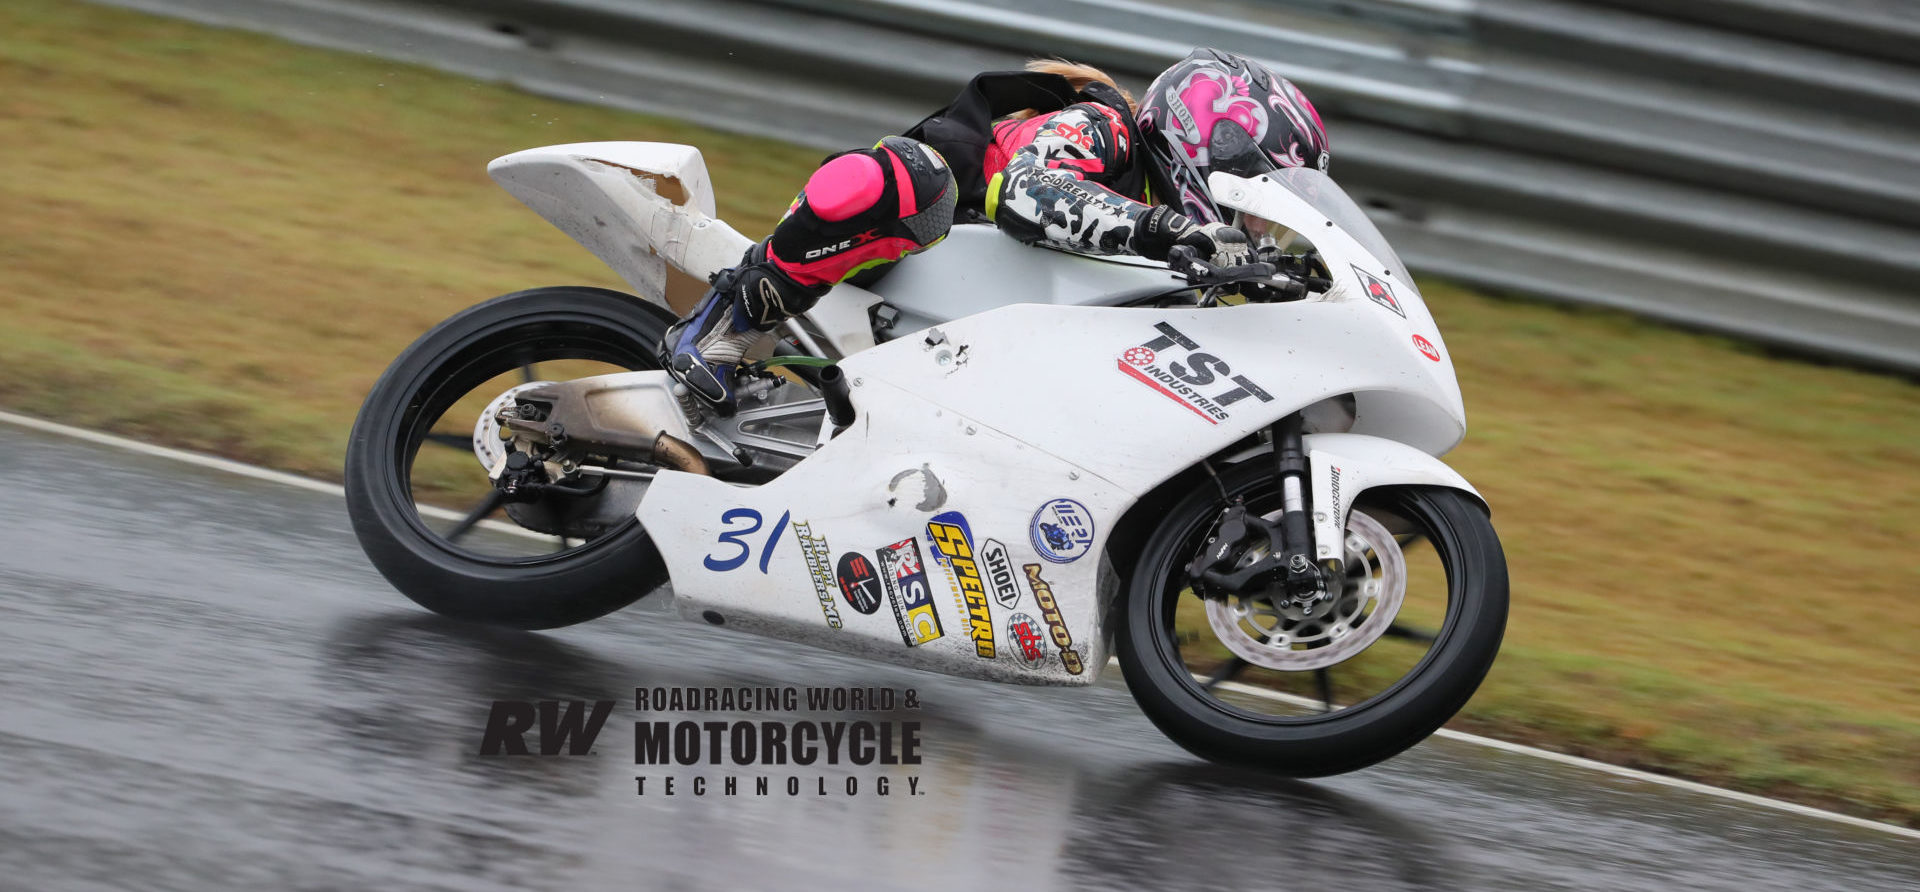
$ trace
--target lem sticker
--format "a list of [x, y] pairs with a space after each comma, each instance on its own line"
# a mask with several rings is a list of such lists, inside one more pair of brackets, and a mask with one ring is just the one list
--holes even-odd
[[1094, 540], [1094, 524], [1090, 513], [1085, 506], [1075, 500], [1062, 498], [1047, 502], [1036, 511], [1030, 523], [1030, 536], [1032, 544], [1041, 557], [1053, 563], [1070, 563], [1087, 554]]

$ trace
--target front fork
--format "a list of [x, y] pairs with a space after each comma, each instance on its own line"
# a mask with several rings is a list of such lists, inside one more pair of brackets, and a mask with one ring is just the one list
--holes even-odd
[[1286, 572], [1285, 590], [1297, 602], [1331, 600], [1326, 579], [1338, 578], [1339, 562], [1337, 557], [1324, 567], [1314, 562], [1315, 543], [1305, 495], [1308, 490], [1309, 472], [1303, 437], [1303, 419], [1301, 413], [1293, 413], [1275, 423], [1272, 429], [1277, 475], [1281, 485], [1283, 511], [1280, 521], [1282, 538], [1281, 559]]
[[[1214, 536], [1189, 565], [1189, 574], [1200, 592], [1247, 594], [1258, 588], [1307, 608], [1333, 599], [1327, 580], [1341, 578], [1343, 549], [1329, 547], [1317, 549], [1328, 557], [1315, 563], [1314, 526], [1308, 512], [1309, 470], [1303, 437], [1303, 418], [1296, 412], [1276, 422], [1272, 428], [1273, 448], [1283, 507], [1277, 522], [1249, 513], [1238, 499], [1224, 510]], [[1250, 549], [1264, 544], [1266, 555], [1255, 560], [1244, 560]]]

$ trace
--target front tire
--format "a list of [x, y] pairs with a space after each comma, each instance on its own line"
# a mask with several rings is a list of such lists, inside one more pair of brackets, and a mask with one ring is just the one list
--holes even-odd
[[[422, 447], [448, 435], [430, 430], [453, 405], [498, 376], [548, 361], [586, 361], [631, 370], [658, 369], [657, 349], [672, 315], [638, 298], [599, 288], [551, 287], [512, 293], [475, 306], [447, 319], [408, 347], [375, 384], [356, 419], [346, 456], [345, 489], [352, 526], [371, 563], [405, 596], [438, 614], [464, 620], [529, 629], [553, 628], [581, 622], [623, 608], [668, 580], [664, 562], [643, 527], [633, 517], [576, 546], [560, 537], [561, 550], [550, 554], [506, 555], [482, 553], [458, 541], [480, 518], [471, 518], [451, 538], [428, 524], [414, 491], [413, 467]], [[468, 455], [477, 484], [484, 482], [485, 470]]]
[[[1382, 547], [1398, 551], [1400, 542], [1430, 541], [1435, 558], [1431, 581], [1445, 579], [1445, 603], [1430, 609], [1438, 628], [1409, 631], [1386, 609], [1368, 620], [1392, 623], [1395, 634], [1330, 667], [1307, 672], [1264, 671], [1271, 677], [1257, 687], [1221, 681], [1251, 665], [1235, 655], [1207, 677], [1195, 677], [1209, 658], [1191, 619], [1198, 596], [1187, 589], [1186, 566], [1212, 530], [1223, 501], [1213, 486], [1196, 492], [1175, 506], [1142, 549], [1119, 612], [1117, 655], [1127, 684], [1144, 712], [1171, 739], [1202, 758], [1304, 778], [1353, 771], [1396, 755], [1429, 736], [1466, 704], [1492, 665], [1503, 634], [1508, 606], [1508, 581], [1503, 552], [1484, 509], [1462, 493], [1447, 488], [1407, 486], [1364, 492], [1354, 510], [1397, 527]], [[1229, 497], [1245, 498], [1250, 511], [1277, 509], [1278, 489], [1269, 462], [1246, 462], [1221, 474]], [[1353, 675], [1381, 677], [1377, 690], [1364, 690], [1338, 703], [1328, 674], [1361, 662], [1377, 648], [1389, 653]], [[1316, 677], [1323, 706], [1287, 691], [1312, 690], [1299, 683]], [[1292, 703], [1299, 714], [1272, 714], [1259, 703]], [[1426, 647], [1423, 654], [1393, 657], [1393, 649], [1410, 647]], [[1301, 651], [1303, 665], [1312, 665], [1311, 652]]]

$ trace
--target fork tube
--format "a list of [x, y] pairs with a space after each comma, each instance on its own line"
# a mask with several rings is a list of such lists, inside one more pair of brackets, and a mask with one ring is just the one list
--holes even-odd
[[1307, 517], [1303, 485], [1307, 474], [1307, 465], [1303, 442], [1303, 419], [1299, 413], [1293, 413], [1275, 423], [1272, 429], [1278, 476], [1281, 484], [1283, 513], [1280, 522], [1285, 548], [1285, 560], [1290, 567], [1296, 556], [1305, 556], [1310, 563], [1312, 553], [1311, 528]]

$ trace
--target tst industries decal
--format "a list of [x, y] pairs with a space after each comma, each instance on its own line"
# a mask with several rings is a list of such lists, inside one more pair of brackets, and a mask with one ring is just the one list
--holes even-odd
[[1227, 407], [1250, 396], [1264, 402], [1271, 402], [1274, 397], [1244, 375], [1234, 375], [1228, 363], [1214, 355], [1201, 351], [1200, 345], [1164, 321], [1155, 325], [1158, 336], [1125, 350], [1116, 362], [1119, 370], [1190, 410], [1212, 425], [1230, 417]]

